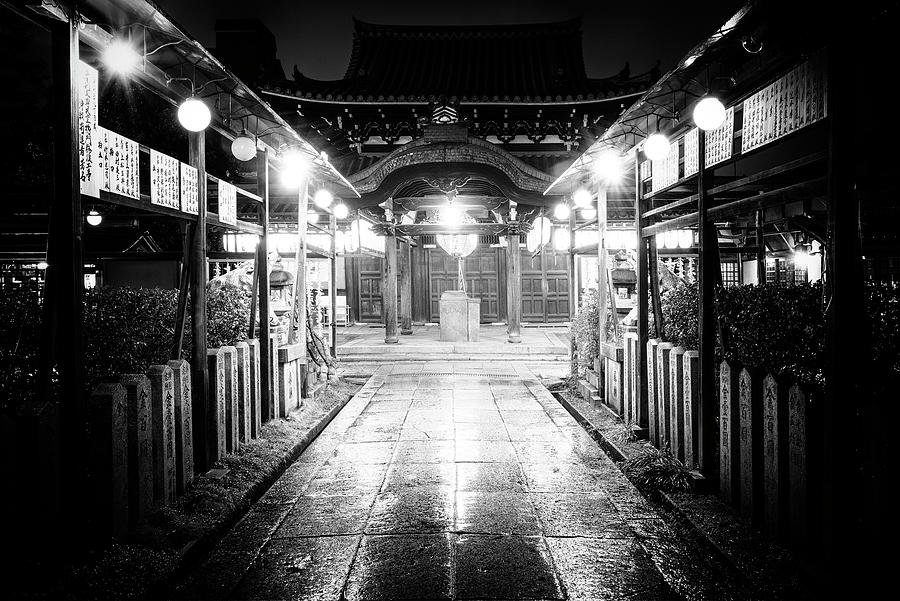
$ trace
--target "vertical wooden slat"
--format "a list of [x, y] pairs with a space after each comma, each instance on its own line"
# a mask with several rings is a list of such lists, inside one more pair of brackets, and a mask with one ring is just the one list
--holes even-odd
[[172, 349], [170, 355], [170, 360], [177, 360], [181, 359], [186, 319], [188, 294], [190, 283], [190, 265], [192, 238], [196, 228], [196, 224], [190, 224], [182, 223], [183, 255], [181, 267], [178, 302], [176, 315], [175, 332]]
[[757, 247], [755, 255], [756, 259], [757, 285], [763, 286], [766, 285], [766, 270], [765, 249], [763, 219], [763, 214], [761, 210], [757, 210], [755, 216], [755, 226]]
[[206, 334], [207, 330], [207, 313], [206, 309], [208, 273], [207, 258], [207, 233], [206, 229], [207, 207], [207, 187], [205, 145], [205, 132], [191, 132], [189, 136], [189, 162], [198, 172], [198, 212], [195, 230], [191, 243], [191, 269], [192, 357], [191, 365], [193, 400], [192, 406], [193, 416], [194, 450], [195, 469], [202, 473], [210, 467], [209, 458], [216, 456], [215, 439], [209, 435], [209, 429], [215, 426], [208, 421], [208, 417], [213, 414], [209, 407], [209, 381]]
[[659, 262], [656, 236], [651, 236], [648, 238], [649, 250], [648, 258], [649, 266], [649, 282], [652, 307], [654, 318], [654, 324], [655, 336], [661, 339], [664, 339], [664, 321], [662, 313], [660, 288], [659, 279]]
[[410, 335], [413, 333], [412, 326], [412, 285], [411, 262], [411, 249], [408, 241], [403, 241], [399, 250], [400, 256], [400, 314], [401, 326], [400, 331], [401, 335]]
[[336, 350], [337, 342], [336, 338], [337, 328], [336, 322], [337, 312], [337, 299], [336, 276], [337, 272], [336, 268], [337, 254], [336, 240], [337, 224], [336, 218], [332, 212], [329, 218], [329, 231], [331, 235], [330, 246], [331, 253], [330, 266], [330, 305], [331, 356], [336, 358]]
[[521, 313], [521, 262], [520, 239], [517, 222], [510, 222], [507, 238], [508, 242], [507, 251], [507, 323], [508, 343], [521, 343], [520, 329]]
[[714, 321], [714, 300], [715, 268], [714, 261], [718, 260], [717, 253], [712, 254], [711, 247], [717, 244], [715, 229], [708, 221], [707, 175], [705, 161], [705, 147], [706, 141], [705, 130], [699, 129], [698, 135], [699, 169], [698, 176], [699, 263], [698, 283], [700, 292], [699, 311], [699, 349], [700, 361], [699, 376], [700, 380], [698, 461], [701, 471], [706, 478], [715, 478], [715, 460], [717, 452], [717, 430], [718, 404], [715, 391], [715, 359], [714, 354], [716, 327]]
[[273, 359], [269, 342], [270, 284], [268, 266], [268, 232], [269, 224], [268, 220], [269, 200], [269, 162], [267, 150], [258, 150], [257, 155], [257, 191], [262, 200], [259, 206], [260, 214], [259, 220], [263, 230], [257, 248], [257, 263], [255, 271], [259, 274], [258, 300], [259, 306], [259, 324], [260, 386], [261, 419], [266, 422], [274, 417], [269, 409], [273, 404], [271, 399], [273, 387], [272, 375], [273, 371], [272, 363]]
[[[385, 268], [383, 274], [383, 299], [385, 334], [385, 343], [393, 344], [398, 342], [397, 305], [397, 240], [392, 227], [385, 237]], [[388, 199], [385, 214], [389, 221], [393, 221], [393, 199]]]
[[612, 291], [610, 285], [610, 275], [608, 267], [608, 255], [606, 246], [608, 202], [607, 191], [605, 187], [599, 187], [598, 192], [597, 208], [598, 230], [598, 285], [599, 341], [604, 342], [608, 341], [607, 331], [608, 327], [608, 299]]
[[637, 425], [643, 428], [648, 428], [648, 417], [647, 344], [649, 340], [648, 331], [648, 256], [647, 241], [642, 235], [642, 186], [640, 170], [640, 157], [636, 152], [635, 159], [635, 218], [636, 240], [636, 291], [638, 311], [637, 328], [637, 343], [635, 349], [636, 389], [635, 393], [638, 417]]

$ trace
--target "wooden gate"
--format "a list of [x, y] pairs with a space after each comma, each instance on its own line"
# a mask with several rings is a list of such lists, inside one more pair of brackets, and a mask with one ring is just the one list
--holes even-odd
[[569, 319], [569, 281], [567, 267], [567, 254], [554, 252], [545, 248], [543, 252], [533, 257], [529, 251], [523, 251], [521, 259], [522, 271], [522, 321], [527, 322], [561, 322]]
[[365, 258], [359, 260], [359, 313], [361, 321], [367, 323], [378, 323], [382, 321], [383, 310], [382, 279], [383, 260], [379, 258]]

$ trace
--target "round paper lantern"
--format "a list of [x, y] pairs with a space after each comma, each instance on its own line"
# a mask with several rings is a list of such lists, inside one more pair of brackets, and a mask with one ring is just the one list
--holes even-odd
[[180, 105], [177, 113], [180, 124], [189, 131], [198, 132], [205, 130], [209, 125], [211, 121], [211, 114], [209, 109], [205, 103], [198, 99], [193, 97], [186, 100]]
[[696, 125], [701, 129], [707, 131], [715, 130], [722, 125], [726, 117], [726, 109], [720, 100], [712, 96], [706, 96], [699, 101], [695, 106], [693, 112], [693, 118]]
[[665, 159], [670, 151], [670, 146], [668, 138], [664, 135], [659, 133], [655, 133], [648, 137], [644, 142], [643, 151], [648, 159], [656, 161]]

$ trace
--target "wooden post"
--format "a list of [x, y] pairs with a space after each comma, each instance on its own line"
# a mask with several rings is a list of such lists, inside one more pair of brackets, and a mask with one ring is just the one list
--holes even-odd
[[336, 240], [337, 224], [335, 215], [332, 213], [329, 219], [329, 230], [331, 235], [330, 246], [331, 253], [330, 270], [330, 308], [331, 356], [336, 358], [336, 347], [337, 343], [336, 338], [337, 329], [336, 322], [337, 311], [336, 298], [336, 267], [337, 253]]
[[757, 210], [755, 217], [756, 241], [757, 242], [756, 257], [757, 285], [762, 286], [766, 286], [766, 270], [765, 247], [764, 237], [763, 214], [761, 210]]
[[519, 227], [518, 221], [510, 221], [507, 237], [508, 242], [507, 250], [507, 330], [509, 343], [521, 343], [520, 333], [521, 311], [521, 261]]
[[611, 294], [610, 277], [608, 266], [608, 253], [606, 247], [608, 203], [606, 187], [599, 187], [598, 192], [598, 202], [597, 214], [598, 224], [598, 285], [599, 341], [608, 342], [608, 299]]
[[270, 289], [270, 282], [268, 266], [268, 238], [269, 180], [269, 163], [267, 150], [257, 150], [257, 191], [262, 200], [259, 206], [260, 212], [259, 220], [263, 230], [257, 248], [257, 263], [255, 271], [259, 273], [258, 301], [259, 305], [259, 343], [260, 364], [260, 393], [261, 417], [263, 422], [271, 420], [274, 416], [270, 413], [269, 409], [273, 404], [271, 399], [273, 388], [273, 359], [269, 341]]
[[576, 215], [576, 208], [573, 206], [569, 214], [568, 222], [569, 234], [569, 249], [567, 265], [569, 287], [569, 311], [570, 319], [573, 319], [577, 311], [579, 294], [578, 276], [576, 272], [575, 239]]
[[712, 246], [717, 244], [715, 227], [709, 220], [707, 215], [709, 200], [707, 190], [705, 155], [705, 130], [698, 129], [698, 140], [699, 169], [698, 176], [699, 267], [698, 282], [700, 295], [699, 308], [699, 355], [700, 359], [699, 374], [699, 423], [698, 460], [701, 471], [705, 477], [713, 479], [717, 476], [714, 470], [717, 447], [717, 429], [718, 405], [716, 396], [715, 367], [715, 347], [716, 325], [714, 321], [714, 292], [716, 265], [718, 253], [713, 251]]
[[[79, 100], [76, 87], [79, 53], [78, 26], [72, 18], [66, 22], [51, 24], [53, 92], [54, 96], [53, 131], [53, 187], [50, 211], [44, 313], [40, 373], [41, 399], [51, 401], [50, 384], [54, 367], [58, 373], [62, 446], [65, 450], [62, 489], [69, 491], [87, 490], [88, 439], [85, 435], [88, 417], [88, 403], [83, 384], [82, 317], [84, 292], [82, 235], [83, 225], [79, 170]], [[67, 512], [71, 543], [77, 545], [86, 528], [83, 516], [88, 515], [87, 495], [76, 495]], [[45, 516], [52, 521], [58, 516]]]
[[401, 335], [410, 335], [413, 333], [412, 326], [412, 290], [411, 257], [411, 246], [408, 240], [401, 244], [400, 253], [400, 299], [401, 327], [400, 331]]
[[648, 415], [647, 346], [649, 340], [648, 331], [648, 253], [647, 242], [642, 233], [642, 186], [639, 154], [635, 154], [635, 218], [636, 240], [636, 291], [638, 312], [637, 321], [637, 343], [635, 349], [636, 386], [635, 395], [639, 419], [638, 426], [642, 428], [648, 428]]
[[175, 328], [175, 332], [172, 349], [170, 355], [170, 360], [177, 360], [181, 359], [186, 321], [188, 290], [190, 283], [190, 262], [192, 238], [193, 234], [196, 230], [196, 225], [192, 226], [183, 222], [181, 224], [183, 247], [178, 301]]
[[210, 468], [209, 458], [216, 456], [215, 441], [207, 435], [211, 426], [207, 418], [211, 414], [209, 406], [209, 379], [207, 357], [207, 314], [206, 310], [208, 277], [206, 220], [207, 216], [207, 187], [205, 145], [205, 132], [190, 132], [189, 137], [189, 162], [198, 172], [198, 212], [194, 235], [191, 241], [191, 271], [192, 353], [191, 368], [192, 372], [194, 452], [195, 467], [201, 474]]
[[393, 199], [388, 199], [385, 214], [389, 230], [386, 234], [385, 241], [385, 269], [383, 273], [384, 280], [382, 288], [383, 296], [385, 334], [385, 343], [393, 344], [398, 342], [397, 311], [397, 240], [393, 230]]
[[290, 326], [288, 337], [289, 344], [299, 344], [303, 353], [304, 363], [306, 356], [306, 345], [307, 333], [306, 328], [307, 312], [306, 293], [307, 289], [306, 282], [306, 272], [308, 212], [309, 205], [308, 192], [308, 179], [305, 175], [299, 186], [298, 199], [298, 233], [297, 248], [295, 254], [295, 266], [296, 270], [293, 294], [292, 311], [292, 321], [295, 316], [297, 323], [297, 328]]
[[661, 339], [664, 339], [664, 321], [662, 313], [659, 279], [659, 262], [656, 236], [648, 237], [649, 253], [648, 259], [649, 265], [649, 281], [654, 321], [655, 336]]

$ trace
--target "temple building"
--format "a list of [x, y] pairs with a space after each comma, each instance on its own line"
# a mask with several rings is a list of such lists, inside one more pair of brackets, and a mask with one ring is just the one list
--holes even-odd
[[[262, 96], [307, 140], [324, 152], [360, 193], [361, 198], [344, 198], [352, 213], [338, 225], [345, 230], [362, 227], [384, 235], [385, 213], [395, 217], [401, 271], [409, 270], [412, 322], [438, 322], [438, 301], [443, 291], [459, 287], [458, 262], [440, 247], [435, 236], [442, 233], [438, 213], [452, 205], [467, 224], [465, 231], [479, 235], [477, 249], [464, 260], [463, 276], [468, 294], [480, 299], [481, 322], [507, 322], [513, 302], [525, 323], [568, 321], [578, 288], [584, 288], [595, 269], [580, 269], [571, 258], [569, 239], [524, 247], [520, 251], [521, 272], [512, 271], [506, 237], [510, 226], [526, 233], [538, 217], [548, 218], [562, 197], [544, 194], [553, 182], [659, 75], [658, 68], [632, 77], [627, 62], [621, 71], [603, 79], [587, 77], [583, 61], [581, 20], [522, 25], [424, 27], [383, 25], [354, 21], [353, 48], [344, 78], [332, 81], [311, 80], [294, 67], [292, 78], [280, 77], [273, 55], [259, 56], [244, 77], [258, 83]], [[359, 246], [339, 261], [337, 284], [339, 294], [345, 294], [350, 320], [377, 323], [385, 320], [384, 238], [358, 234]], [[610, 198], [610, 220], [633, 220], [632, 192], [625, 190], [621, 200]], [[235, 21], [219, 22], [216, 54], [229, 56]], [[561, 226], [585, 225], [594, 218], [587, 210], [569, 219], [542, 222], [545, 228], [561, 229], [556, 238], [567, 237]], [[271, 221], [296, 222], [296, 206], [272, 206]]]

